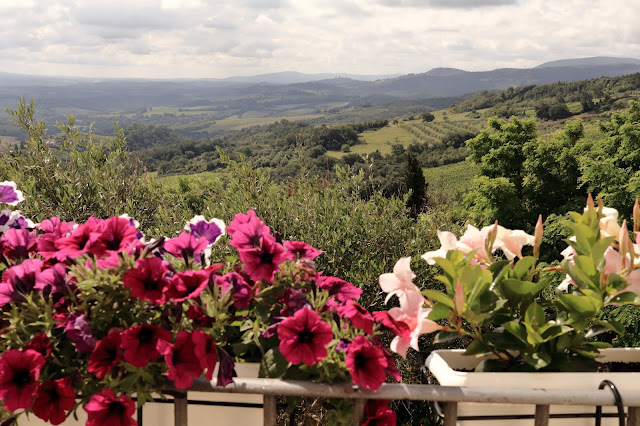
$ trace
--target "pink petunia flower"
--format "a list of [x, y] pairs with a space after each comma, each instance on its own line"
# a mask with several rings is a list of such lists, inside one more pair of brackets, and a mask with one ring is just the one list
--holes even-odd
[[26, 301], [26, 295], [32, 292], [38, 280], [39, 275], [42, 273], [43, 261], [36, 259], [27, 259], [20, 264], [7, 269], [2, 276], [2, 280], [0, 283], [0, 308], [10, 302], [19, 301]]
[[179, 272], [173, 275], [168, 287], [165, 288], [165, 296], [170, 300], [174, 302], [181, 302], [188, 299], [192, 299], [198, 297], [204, 288], [208, 285], [211, 275], [211, 273], [207, 270], [189, 270], [187, 271]]
[[337, 311], [340, 315], [349, 319], [353, 326], [363, 330], [369, 335], [373, 334], [374, 317], [363, 307], [358, 303], [352, 300], [348, 300], [343, 306], [338, 307]]
[[231, 272], [221, 276], [215, 276], [215, 284], [225, 292], [231, 292], [231, 296], [233, 300], [233, 305], [236, 309], [241, 310], [247, 309], [253, 297], [252, 287], [247, 282], [241, 274], [235, 272]]
[[279, 269], [279, 265], [285, 261], [284, 248], [281, 244], [277, 243], [275, 237], [267, 234], [260, 237], [258, 248], [239, 249], [239, 255], [240, 259], [244, 264], [245, 271], [253, 281], [259, 281], [272, 282], [275, 274]]
[[136, 410], [134, 402], [126, 395], [117, 397], [113, 390], [106, 388], [99, 393], [92, 395], [91, 399], [84, 408], [88, 416], [86, 426], [137, 426], [138, 422], [132, 418]]
[[27, 229], [9, 229], [0, 236], [0, 246], [4, 255], [10, 259], [24, 259], [28, 257], [29, 253], [33, 252], [37, 247], [37, 237], [34, 233]]
[[133, 244], [137, 241], [137, 234], [138, 232], [135, 226], [131, 224], [130, 220], [126, 218], [116, 217], [112, 217], [102, 222], [101, 231], [99, 238], [99, 245], [104, 248], [105, 252], [109, 255], [115, 253], [120, 253], [131, 248]]
[[287, 250], [285, 254], [286, 258], [290, 260], [295, 261], [299, 259], [305, 259], [312, 260], [316, 257], [323, 253], [323, 251], [315, 248], [308, 244], [304, 242], [300, 241], [284, 241], [284, 246]]
[[176, 342], [172, 344], [166, 341], [158, 341], [158, 350], [163, 355], [168, 368], [167, 377], [172, 380], [176, 388], [181, 389], [187, 389], [192, 386], [194, 378], [201, 376], [203, 371], [198, 357], [195, 352], [195, 346], [192, 338], [192, 334], [184, 330], [180, 330], [177, 334], [176, 338]]
[[226, 231], [232, 238], [229, 244], [239, 250], [241, 250], [259, 247], [261, 236], [270, 235], [270, 228], [261, 221], [255, 214], [255, 210], [249, 210], [247, 214], [237, 214], [226, 229]]
[[97, 343], [93, 351], [89, 357], [87, 370], [96, 375], [97, 378], [102, 379], [119, 363], [122, 358], [121, 345], [121, 337], [119, 332], [110, 332], [109, 334]]
[[68, 258], [74, 259], [84, 254], [92, 252], [102, 254], [104, 251], [104, 246], [100, 240], [101, 230], [100, 228], [101, 220], [91, 217], [85, 223], [78, 226], [69, 236], [61, 238], [55, 241], [55, 246], [58, 250], [56, 258], [62, 262]]
[[45, 364], [45, 359], [40, 353], [29, 349], [20, 351], [20, 350], [11, 349], [4, 352], [0, 357], [0, 398], [4, 403], [4, 407], [7, 411], [12, 412], [22, 408], [27, 409], [32, 406], [37, 387], [41, 369]]
[[280, 340], [279, 349], [286, 360], [294, 364], [304, 363], [306, 365], [310, 366], [324, 359], [328, 354], [326, 346], [330, 343], [333, 338], [333, 333], [329, 324], [321, 320], [319, 314], [308, 308], [303, 308], [298, 311], [292, 316], [285, 319], [279, 323], [278, 330], [278, 336]]
[[54, 425], [62, 424], [66, 419], [67, 413], [74, 408], [76, 395], [73, 389], [69, 383], [69, 377], [59, 379], [42, 383], [38, 388], [32, 408], [35, 415], [39, 418]]
[[165, 261], [156, 257], [150, 258], [143, 258], [136, 260], [136, 268], [129, 269], [123, 276], [123, 284], [130, 290], [132, 295], [138, 299], [147, 301], [154, 304], [160, 305], [165, 302], [165, 290], [169, 287], [170, 281], [165, 277], [169, 271], [168, 267]]
[[355, 300], [359, 299], [363, 291], [351, 283], [336, 277], [330, 276], [319, 276], [314, 279], [317, 286], [322, 290], [326, 291], [333, 297], [340, 302], [343, 303], [349, 300]]
[[371, 343], [365, 336], [359, 335], [354, 338], [347, 348], [347, 355], [345, 363], [351, 375], [353, 383], [361, 386], [370, 390], [377, 390], [386, 378], [387, 358], [382, 350]]
[[170, 342], [172, 337], [170, 332], [153, 325], [147, 324], [134, 326], [126, 330], [121, 333], [121, 346], [124, 351], [123, 357], [125, 361], [136, 367], [141, 368], [154, 361], [161, 355], [156, 347], [159, 340]]
[[397, 423], [396, 413], [390, 408], [387, 400], [369, 400], [366, 405], [365, 411], [366, 413], [366, 421], [360, 426], [395, 426]]
[[192, 334], [192, 339], [195, 347], [194, 351], [197, 357], [200, 361], [200, 366], [203, 370], [206, 369], [206, 376], [208, 380], [212, 380], [214, 371], [217, 363], [217, 347], [213, 338], [208, 334], [200, 330], [194, 330]]
[[201, 238], [197, 239], [192, 235], [186, 232], [182, 232], [178, 237], [167, 240], [164, 244], [164, 250], [178, 258], [196, 258], [203, 251], [207, 248], [208, 242], [206, 238]]

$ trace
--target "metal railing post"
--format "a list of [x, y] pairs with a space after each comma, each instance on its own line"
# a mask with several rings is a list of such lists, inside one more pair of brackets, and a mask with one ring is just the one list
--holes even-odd
[[186, 392], [173, 392], [174, 402], [174, 426], [188, 426], [188, 401]]
[[457, 402], [446, 402], [444, 406], [444, 426], [457, 426]]
[[353, 413], [353, 417], [352, 426], [359, 426], [363, 423], [365, 415], [365, 407], [368, 400], [362, 399], [356, 399], [354, 402]]
[[627, 426], [640, 426], [640, 407], [628, 407], [627, 422]]
[[265, 395], [263, 405], [263, 418], [264, 426], [275, 426], [277, 422], [277, 408], [276, 403], [277, 397], [272, 395]]
[[534, 426], [548, 426], [549, 422], [550, 405], [536, 405], [535, 414], [535, 421]]

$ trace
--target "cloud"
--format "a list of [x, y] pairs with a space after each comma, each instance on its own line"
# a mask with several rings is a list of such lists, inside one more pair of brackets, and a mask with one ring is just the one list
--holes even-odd
[[426, 8], [457, 9], [473, 9], [498, 6], [509, 6], [518, 4], [518, 0], [376, 0], [379, 4], [390, 7], [403, 7]]

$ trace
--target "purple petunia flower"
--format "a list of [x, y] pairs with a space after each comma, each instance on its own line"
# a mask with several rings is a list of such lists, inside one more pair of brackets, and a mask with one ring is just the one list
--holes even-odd
[[68, 315], [65, 330], [67, 337], [75, 343], [77, 351], [84, 353], [92, 353], [97, 343], [97, 339], [94, 337], [93, 332], [85, 317], [84, 313], [78, 313], [76, 312]]
[[214, 244], [219, 238], [225, 234], [225, 225], [222, 220], [215, 218], [208, 222], [203, 215], [198, 215], [194, 217], [186, 224], [184, 229], [197, 239], [202, 237], [206, 238], [209, 244]]
[[22, 192], [17, 189], [15, 182], [9, 181], [0, 182], [0, 203], [4, 203], [13, 206], [24, 200]]

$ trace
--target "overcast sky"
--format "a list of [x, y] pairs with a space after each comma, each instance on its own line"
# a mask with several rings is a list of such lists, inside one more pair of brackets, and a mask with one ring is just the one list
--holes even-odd
[[101, 77], [143, 77], [166, 78], [189, 77], [222, 77], [284, 71], [372, 74], [420, 73], [436, 67], [452, 67], [468, 70], [488, 70], [503, 67], [530, 67], [555, 59], [597, 56], [640, 57], [640, 8], [637, 0], [20, 0], [0, 0], [0, 71], [31, 74]]

